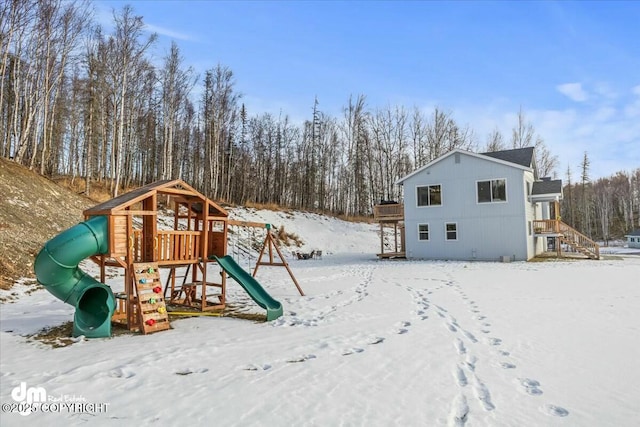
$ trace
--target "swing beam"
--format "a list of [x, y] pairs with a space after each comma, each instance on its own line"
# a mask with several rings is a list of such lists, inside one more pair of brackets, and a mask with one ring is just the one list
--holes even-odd
[[[272, 266], [285, 267], [292, 280], [302, 297], [304, 293], [289, 266], [285, 258], [280, 250], [272, 233], [271, 224], [247, 221], [228, 220], [227, 222], [228, 226], [238, 226], [254, 228], [262, 228], [266, 229], [266, 236], [255, 266], [252, 276], [256, 277], [259, 266]], [[274, 262], [274, 249], [279, 257], [281, 262]], [[268, 249], [268, 262], [262, 262], [262, 259]]]

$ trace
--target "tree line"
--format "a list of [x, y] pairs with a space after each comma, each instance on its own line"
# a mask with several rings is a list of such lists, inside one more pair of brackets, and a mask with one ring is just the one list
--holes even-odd
[[621, 171], [612, 176], [602, 178], [592, 181], [589, 175], [590, 160], [586, 151], [579, 167], [580, 175], [574, 178], [571, 168], [567, 168], [563, 191], [564, 196], [561, 204], [562, 220], [590, 237], [601, 240], [608, 244], [609, 240], [621, 237], [640, 226], [640, 167], [630, 172]]
[[[182, 178], [210, 198], [238, 204], [267, 203], [350, 216], [370, 214], [373, 205], [381, 200], [400, 200], [402, 189], [394, 184], [397, 179], [455, 148], [481, 152], [535, 145], [537, 166], [542, 177], [554, 175], [558, 162], [521, 110], [509, 137], [496, 130], [482, 138], [455, 120], [452, 113], [435, 107], [431, 112], [401, 106], [369, 107], [363, 94], [348, 98], [338, 117], [323, 113], [319, 99], [311, 100], [308, 120], [296, 124], [284, 113], [278, 115], [248, 111], [236, 86], [234, 72], [221, 63], [199, 75], [185, 62], [175, 41], [157, 66], [152, 62], [151, 49], [158, 37], [145, 31], [143, 19], [129, 5], [113, 12], [113, 30], [109, 35], [94, 21], [90, 3], [82, 0], [7, 0], [0, 5], [0, 154], [49, 176], [62, 175], [85, 178], [85, 193], [90, 194], [93, 181], [107, 182], [114, 197], [123, 189], [163, 179]], [[603, 237], [612, 236], [639, 223], [638, 170], [631, 175], [621, 172], [604, 184], [589, 181], [587, 164], [580, 182], [573, 184], [569, 175], [563, 212], [571, 212], [564, 220]], [[602, 192], [623, 182], [627, 178], [628, 194], [621, 190], [603, 198]], [[196, 85], [203, 89], [194, 95]]]

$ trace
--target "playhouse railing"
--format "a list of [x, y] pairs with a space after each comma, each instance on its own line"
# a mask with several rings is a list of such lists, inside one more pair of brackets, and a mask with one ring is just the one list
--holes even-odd
[[[154, 256], [154, 260], [163, 265], [195, 262], [199, 259], [201, 240], [201, 231], [168, 230], [157, 231], [157, 237], [153, 239], [153, 245], [152, 252]], [[134, 262], [138, 262], [149, 261], [143, 259], [143, 246], [145, 243], [142, 234], [142, 230], [134, 230], [132, 242], [132, 251]]]

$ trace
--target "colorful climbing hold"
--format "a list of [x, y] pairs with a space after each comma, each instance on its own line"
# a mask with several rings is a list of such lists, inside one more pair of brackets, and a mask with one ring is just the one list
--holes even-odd
[[159, 286], [157, 286], [153, 288], [153, 292], [156, 293], [160, 293], [162, 292], [162, 288]]
[[149, 326], [153, 326], [156, 322], [155, 319], [152, 318], [147, 320], [146, 321], [145, 323]]
[[146, 278], [143, 278], [139, 280], [139, 283], [144, 284], [148, 283], [147, 282]]
[[156, 303], [156, 299], [154, 298], [150, 298], [149, 301], [150, 304], [154, 304]]
[[148, 270], [148, 273], [154, 273], [154, 270], [151, 266]]
[[166, 308], [164, 307], [160, 307], [156, 310], [161, 314], [167, 313], [166, 312]]

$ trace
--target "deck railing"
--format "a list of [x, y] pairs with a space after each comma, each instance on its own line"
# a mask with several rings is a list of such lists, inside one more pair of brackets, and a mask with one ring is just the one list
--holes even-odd
[[533, 223], [535, 234], [551, 234], [559, 236], [562, 242], [568, 245], [592, 259], [599, 259], [599, 245], [588, 237], [578, 231], [567, 224], [559, 220], [534, 220]]
[[543, 234], [560, 233], [559, 225], [560, 221], [558, 220], [534, 220], [533, 223], [534, 230], [536, 234]]
[[559, 221], [559, 226], [562, 237], [562, 241], [570, 245], [590, 258], [595, 259], [600, 259], [599, 250], [599, 245], [589, 238], [568, 225]]
[[374, 220], [397, 219], [403, 219], [404, 213], [404, 204], [381, 204], [379, 205], [374, 205]]

